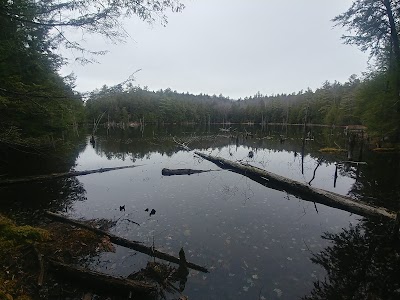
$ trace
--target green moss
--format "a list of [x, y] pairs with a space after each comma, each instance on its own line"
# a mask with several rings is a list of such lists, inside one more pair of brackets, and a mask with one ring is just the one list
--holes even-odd
[[13, 222], [9, 219], [1, 215], [0, 216], [0, 251], [10, 247], [21, 246], [37, 241], [43, 241], [49, 239], [49, 234], [46, 230], [29, 226], [18, 226]]
[[[18, 257], [19, 250], [25, 246], [35, 242], [43, 241], [49, 239], [49, 232], [40, 228], [35, 228], [31, 226], [18, 226], [12, 221], [4, 216], [0, 215], [0, 265], [8, 264], [11, 257], [10, 254], [16, 255]], [[31, 298], [25, 294], [21, 294], [21, 290], [19, 290], [20, 282], [18, 276], [12, 276], [4, 271], [0, 270], [0, 300], [30, 300]]]

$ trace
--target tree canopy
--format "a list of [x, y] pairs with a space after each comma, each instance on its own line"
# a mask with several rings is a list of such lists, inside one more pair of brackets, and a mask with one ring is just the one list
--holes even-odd
[[[63, 43], [66, 48], [70, 48], [84, 52], [91, 52], [83, 47], [76, 41], [68, 39], [66, 31], [69, 28], [79, 29], [84, 34], [97, 34], [114, 41], [119, 41], [128, 35], [121, 24], [121, 18], [136, 16], [145, 21], [152, 23], [158, 19], [164, 26], [167, 22], [165, 11], [169, 8], [176, 12], [180, 11], [185, 7], [177, 0], [165, 0], [161, 1], [153, 0], [138, 0], [132, 1], [114, 0], [110, 1], [106, 0], [88, 0], [82, 1], [68, 0], [64, 1], [46, 0], [40, 0], [36, 1], [30, 0], [1, 0], [0, 15], [4, 20], [7, 20], [19, 28], [30, 28], [42, 32], [40, 40], [47, 43], [45, 50], [53, 49]], [[102, 54], [101, 51], [94, 51], [93, 54]], [[36, 34], [30, 34], [33, 38]]]

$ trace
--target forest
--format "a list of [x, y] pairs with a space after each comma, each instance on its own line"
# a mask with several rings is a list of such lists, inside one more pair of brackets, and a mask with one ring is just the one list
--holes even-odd
[[[303, 124], [307, 116], [307, 123], [333, 126], [353, 124], [368, 124], [381, 134], [389, 136], [394, 127], [387, 124], [383, 127], [376, 126], [384, 119], [389, 123], [391, 117], [395, 119], [394, 111], [382, 108], [381, 114], [371, 106], [385, 93], [378, 91], [379, 96], [373, 97], [368, 92], [369, 86], [374, 85], [386, 84], [384, 76], [377, 76], [372, 79], [359, 80], [354, 74], [345, 84], [325, 82], [322, 87], [313, 91], [309, 89], [290, 94], [266, 95], [258, 94], [242, 99], [233, 100], [222, 95], [195, 95], [187, 93], [179, 93], [170, 89], [155, 91], [150, 91], [146, 88], [131, 86], [125, 89], [121, 86], [110, 88], [105, 86], [100, 90], [93, 92], [86, 104], [86, 110], [89, 120], [95, 119], [105, 111], [110, 122], [123, 123], [138, 123], [143, 120], [150, 123], [196, 123], [200, 124], [215, 123], [246, 123], [259, 124], [274, 123]], [[365, 108], [367, 102], [375, 113], [371, 117]]]
[[[104, 53], [87, 50], [77, 42], [68, 40], [63, 34], [61, 28], [75, 27], [116, 40], [124, 37], [115, 20], [122, 15], [135, 14], [143, 20], [154, 22], [154, 14], [164, 12], [168, 7], [177, 12], [183, 9], [183, 5], [174, 1], [152, 1], [140, 10], [131, 3], [117, 8], [118, 2], [93, 12], [97, 2], [81, 3], [79, 7], [73, 2], [65, 2], [61, 6], [52, 1], [2, 1], [0, 9], [0, 106], [1, 126], [0, 141], [3, 146], [37, 147], [58, 139], [67, 131], [73, 131], [85, 124], [91, 124], [103, 114], [102, 122], [110, 122], [128, 125], [138, 123], [256, 123], [320, 124], [332, 126], [358, 124], [367, 126], [371, 136], [399, 141], [400, 132], [399, 71], [400, 54], [399, 45], [399, 2], [387, 0], [383, 1], [355, 0], [349, 10], [333, 19], [334, 24], [349, 29], [349, 35], [343, 36], [344, 43], [355, 45], [370, 53], [372, 69], [359, 78], [352, 74], [346, 83], [326, 82], [319, 88], [314, 90], [308, 88], [288, 94], [263, 95], [259, 92], [243, 99], [232, 99], [222, 96], [176, 92], [170, 89], [151, 91], [146, 87], [136, 86], [131, 82], [110, 87], [104, 86], [85, 97], [74, 90], [75, 76], [62, 77], [57, 73], [66, 60], [55, 50], [62, 46], [73, 49], [83, 54], [78, 58], [83, 62], [87, 62], [89, 53], [95, 56]], [[69, 17], [68, 11], [82, 12], [75, 18]], [[64, 18], [55, 21], [60, 12]]]

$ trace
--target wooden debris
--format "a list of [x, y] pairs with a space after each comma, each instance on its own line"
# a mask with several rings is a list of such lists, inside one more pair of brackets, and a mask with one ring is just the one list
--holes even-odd
[[227, 128], [219, 128], [219, 131], [224, 132], [230, 132], [231, 127]]
[[175, 137], [173, 137], [173, 141], [180, 146], [183, 150], [190, 151], [191, 151], [191, 150], [186, 143], [180, 142], [175, 139]]
[[355, 200], [349, 197], [344, 196], [328, 191], [310, 186], [264, 170], [247, 164], [242, 164], [224, 159], [219, 157], [215, 157], [198, 152], [195, 152], [195, 154], [214, 163], [224, 169], [228, 169], [234, 172], [241, 174], [270, 188], [271, 188], [289, 193], [304, 200], [322, 204], [362, 216], [369, 217], [382, 217], [392, 219], [396, 219], [396, 213], [390, 211], [381, 207], [374, 207]]
[[372, 149], [372, 151], [377, 152], [396, 152], [400, 150], [396, 148], [383, 148], [380, 147]]
[[201, 173], [206, 172], [217, 171], [219, 170], [202, 170], [184, 169], [171, 169], [163, 168], [162, 171], [162, 175], [164, 176], [183, 175], [188, 175]]
[[57, 173], [44, 175], [32, 176], [21, 178], [14, 179], [0, 180], [0, 187], [9, 185], [36, 182], [40, 182], [48, 180], [52, 180], [62, 178], [81, 176], [96, 173], [100, 173], [129, 168], [138, 167], [135, 165], [129, 165], [131, 166], [126, 166], [107, 168], [96, 169], [92, 170], [78, 171], [74, 171], [63, 173]]
[[[157, 250], [152, 247], [145, 246], [141, 242], [135, 241], [131, 241], [101, 230], [88, 225], [78, 221], [72, 220], [61, 215], [47, 211], [46, 210], [46, 215], [51, 218], [58, 221], [69, 224], [89, 230], [97, 234], [109, 237], [110, 241], [113, 243], [148, 255], [154, 257], [174, 263], [179, 264], [180, 260], [179, 258]], [[190, 262], [187, 262], [187, 267], [201, 272], [208, 273], [208, 271], [206, 268]]]
[[74, 267], [70, 265], [52, 260], [48, 260], [52, 270], [63, 278], [67, 277], [74, 280], [82, 282], [95, 288], [104, 290], [113, 291], [120, 293], [124, 292], [128, 293], [131, 291], [146, 293], [154, 292], [158, 289], [156, 285], [140, 281], [113, 276], [98, 272], [85, 269], [78, 267]]
[[37, 284], [39, 287], [39, 288], [43, 286], [44, 278], [44, 271], [45, 271], [43, 259], [43, 255], [40, 253], [35, 244], [32, 245], [36, 255], [37, 255], [39, 266], [39, 273], [38, 277]]
[[328, 147], [326, 148], [322, 148], [318, 150], [319, 152], [330, 153], [344, 152], [348, 151], [346, 149], [338, 148], [332, 148]]
[[335, 164], [350, 164], [363, 165], [367, 165], [367, 162], [359, 161], [340, 161]]

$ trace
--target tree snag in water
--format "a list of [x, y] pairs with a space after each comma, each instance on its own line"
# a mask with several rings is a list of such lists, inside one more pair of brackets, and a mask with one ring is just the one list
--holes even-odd
[[204, 154], [196, 151], [195, 154], [214, 163], [224, 169], [241, 174], [270, 188], [281, 191], [284, 191], [304, 200], [322, 204], [362, 216], [367, 217], [381, 217], [394, 220], [397, 214], [382, 207], [374, 207], [355, 200], [349, 197], [343, 196], [336, 193], [313, 187], [267, 171], [248, 164], [242, 164], [224, 159], [220, 157], [216, 157]]

